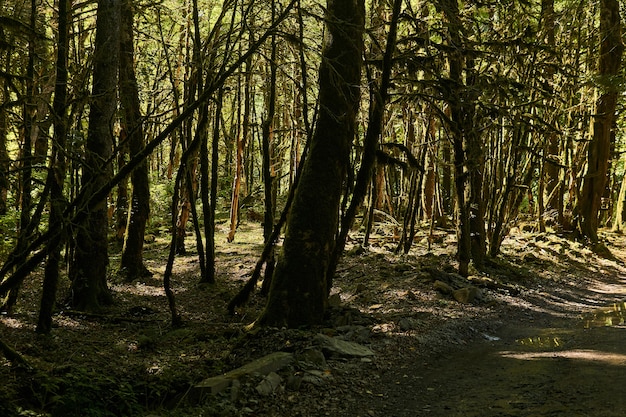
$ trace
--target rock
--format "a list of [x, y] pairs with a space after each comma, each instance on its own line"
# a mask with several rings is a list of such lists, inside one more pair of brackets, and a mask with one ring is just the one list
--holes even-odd
[[317, 370], [310, 370], [305, 372], [302, 378], [302, 382], [309, 383], [313, 385], [320, 386], [324, 385], [327, 379], [331, 379], [332, 375], [328, 372], [325, 372]]
[[329, 306], [333, 307], [337, 307], [341, 306], [341, 298], [339, 293], [334, 293], [336, 294], [332, 294], [328, 299], [328, 302]]
[[262, 375], [266, 375], [279, 370], [292, 363], [294, 358], [292, 353], [284, 352], [274, 352], [229, 372], [225, 374], [206, 379], [192, 387], [189, 393], [190, 401], [199, 402], [208, 395], [214, 395], [224, 391], [236, 380], [243, 377], [256, 374]]
[[302, 364], [313, 368], [320, 369], [326, 369], [327, 365], [326, 360], [324, 354], [320, 350], [313, 348], [309, 348], [304, 351], [300, 354], [296, 356], [296, 360]]
[[282, 377], [274, 372], [271, 372], [257, 385], [256, 390], [260, 395], [266, 396], [272, 394], [278, 390], [281, 386], [282, 381]]
[[241, 391], [241, 384], [239, 380], [236, 379], [232, 381], [232, 382], [230, 390], [230, 398], [232, 403], [236, 402], [239, 398]]
[[449, 285], [437, 279], [434, 283], [434, 288], [438, 291], [444, 294], [450, 294], [454, 291], [452, 287]]
[[452, 291], [453, 298], [457, 301], [464, 304], [472, 303], [477, 297], [479, 292], [478, 288], [472, 286], [470, 287], [466, 287], [456, 290]]
[[298, 391], [304, 378], [300, 375], [296, 374], [297, 375], [290, 375], [287, 380], [286, 384], [286, 388], [289, 390], [294, 391]]
[[357, 343], [367, 343], [371, 336], [371, 329], [368, 327], [357, 325], [346, 325], [337, 327], [338, 332], [342, 333], [340, 338], [343, 340], [353, 341]]
[[420, 321], [412, 318], [406, 318], [406, 317], [400, 319], [397, 324], [398, 328], [402, 331], [406, 331], [413, 330], [417, 329], [419, 327]]
[[321, 347], [323, 351], [329, 355], [333, 355], [353, 357], [360, 357], [373, 356], [374, 352], [370, 349], [359, 344], [323, 335], [322, 333], [315, 336], [313, 343]]

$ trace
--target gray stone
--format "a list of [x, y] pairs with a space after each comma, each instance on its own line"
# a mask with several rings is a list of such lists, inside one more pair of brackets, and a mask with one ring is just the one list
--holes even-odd
[[327, 380], [332, 379], [332, 375], [328, 372], [321, 371], [317, 370], [310, 370], [305, 372], [302, 378], [302, 382], [309, 383], [316, 386], [321, 386], [325, 384]]
[[274, 352], [229, 372], [225, 374], [206, 379], [192, 387], [189, 393], [189, 400], [198, 402], [209, 395], [214, 395], [224, 391], [236, 380], [243, 377], [256, 374], [261, 375], [266, 375], [279, 370], [292, 363], [294, 359], [293, 354], [286, 352]]
[[422, 321], [411, 318], [406, 318], [406, 317], [400, 319], [397, 324], [398, 328], [402, 331], [416, 330], [419, 326], [421, 322]]
[[272, 394], [278, 390], [281, 386], [282, 381], [282, 377], [274, 372], [271, 372], [257, 385], [256, 390], [260, 395], [266, 396]]
[[319, 369], [326, 369], [327, 365], [326, 360], [324, 354], [320, 350], [313, 348], [309, 348], [304, 351], [296, 356], [296, 360], [303, 365], [306, 366]]
[[373, 356], [374, 352], [370, 349], [359, 344], [327, 336], [322, 334], [317, 334], [314, 339], [314, 343], [321, 347], [323, 351], [330, 355], [346, 356], [351, 357], [358, 357]]
[[300, 375], [296, 374], [297, 375], [290, 375], [287, 380], [286, 384], [286, 388], [292, 391], [298, 391], [304, 378]]

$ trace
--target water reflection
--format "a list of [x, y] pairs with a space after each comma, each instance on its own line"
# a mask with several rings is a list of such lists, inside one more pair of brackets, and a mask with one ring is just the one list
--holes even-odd
[[622, 325], [625, 323], [626, 315], [626, 301], [622, 301], [618, 303], [614, 303], [610, 306], [594, 310], [594, 311], [583, 313], [582, 316], [585, 328], [612, 326]]

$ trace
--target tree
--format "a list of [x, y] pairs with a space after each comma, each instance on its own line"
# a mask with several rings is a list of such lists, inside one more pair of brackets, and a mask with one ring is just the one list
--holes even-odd
[[[138, 154], [144, 146], [144, 137], [139, 98], [139, 90], [134, 68], [134, 42], [133, 31], [134, 13], [132, 0], [122, 0], [121, 11], [122, 16], [120, 37], [119, 78], [119, 93], [122, 110], [122, 130], [126, 132], [129, 150], [132, 156]], [[143, 246], [145, 230], [150, 210], [150, 195], [147, 160], [143, 160], [133, 171], [131, 175], [132, 193], [121, 258], [120, 269], [129, 281], [151, 275], [150, 271], [143, 264]]]
[[[65, 204], [63, 192], [66, 173], [66, 160], [65, 155], [67, 139], [67, 92], [69, 32], [69, 23], [71, 19], [71, 9], [69, 0], [60, 0], [58, 11], [58, 28], [56, 68], [57, 68], [53, 106], [53, 125], [54, 129], [52, 145], [51, 168], [48, 174], [50, 186], [50, 207], [49, 228], [56, 228], [65, 231], [63, 215]], [[59, 266], [61, 259], [61, 246], [64, 242], [65, 235], [62, 231], [49, 240], [47, 251], [48, 255], [45, 267], [41, 305], [36, 331], [40, 333], [50, 333], [52, 325], [52, 317], [59, 279]]]
[[445, 90], [450, 111], [449, 121], [455, 168], [455, 186], [458, 215], [458, 247], [459, 273], [467, 277], [470, 258], [478, 265], [482, 263], [486, 250], [486, 235], [484, 221], [484, 202], [482, 196], [482, 174], [484, 167], [484, 157], [475, 117], [475, 107], [477, 92], [473, 85], [475, 78], [474, 60], [467, 52], [463, 32], [463, 28], [457, 0], [443, 0], [440, 5], [447, 21], [450, 51], [448, 59], [450, 84]]
[[[93, 80], [88, 129], [82, 178], [81, 193], [88, 198], [111, 180], [112, 174], [113, 134], [113, 122], [117, 103], [116, 96], [119, 64], [120, 0], [98, 2], [93, 64]], [[75, 256], [70, 270], [71, 286], [71, 303], [78, 309], [95, 310], [112, 301], [107, 283], [108, 255], [108, 231], [107, 200], [105, 195], [86, 209], [86, 217], [77, 227]]]
[[319, 95], [320, 111], [308, 156], [305, 162], [288, 219], [283, 251], [276, 266], [266, 307], [257, 323], [261, 324], [293, 327], [321, 323], [327, 303], [326, 277], [339, 220], [338, 215], [343, 186], [349, 166], [349, 157], [360, 99], [361, 65], [363, 49], [364, 15], [364, 2], [360, 0], [328, 0], [325, 16], [328, 33], [323, 50], [319, 73]]
[[623, 48], [619, 0], [601, 0], [600, 5], [600, 45], [597, 75], [598, 89], [594, 115], [591, 127], [591, 140], [589, 144], [587, 156], [587, 170], [583, 182], [580, 205], [581, 222], [580, 227], [583, 234], [594, 244], [598, 242], [598, 220], [601, 204], [601, 200], [604, 195], [611, 151], [611, 143], [613, 142], [616, 116], [615, 114], [620, 90], [615, 78], [620, 71]]

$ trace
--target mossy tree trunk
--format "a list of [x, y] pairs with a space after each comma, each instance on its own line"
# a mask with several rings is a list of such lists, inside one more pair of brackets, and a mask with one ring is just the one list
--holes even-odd
[[266, 325], [296, 327], [321, 323], [327, 303], [326, 277], [338, 227], [340, 201], [348, 167], [351, 144], [355, 133], [355, 122], [359, 106], [364, 24], [364, 2], [360, 0], [328, 0], [326, 12], [326, 20], [328, 36], [325, 42], [319, 74], [319, 94], [320, 112], [318, 121], [311, 143], [310, 152], [305, 162], [288, 220], [282, 255], [276, 266], [266, 308], [257, 323]]
[[593, 243], [598, 243], [597, 231], [601, 200], [605, 190], [611, 150], [611, 143], [614, 137], [617, 104], [619, 93], [619, 83], [614, 79], [620, 72], [623, 47], [619, 2], [615, 0], [601, 0], [600, 5], [600, 55], [598, 63], [598, 79], [599, 85], [596, 102], [596, 109], [591, 128], [591, 140], [588, 147], [587, 162], [587, 171], [583, 182], [580, 205], [581, 221], [581, 232]]
[[[110, 162], [113, 149], [112, 125], [117, 103], [116, 96], [119, 50], [120, 0], [110, 0], [98, 2], [94, 58], [93, 85], [81, 189], [86, 201], [98, 190], [112, 179], [112, 166]], [[72, 280], [71, 291], [72, 297], [71, 302], [75, 308], [83, 310], [96, 310], [104, 304], [109, 304], [112, 300], [107, 284], [108, 254], [108, 231], [107, 200], [105, 196], [88, 207], [84, 221], [77, 226], [75, 256], [70, 275]]]
[[[122, 119], [123, 127], [128, 136], [128, 148], [132, 157], [144, 148], [144, 137], [139, 98], [139, 91], [134, 66], [134, 40], [133, 31], [134, 13], [132, 0], [122, 0], [122, 10], [120, 54], [120, 71], [119, 75], [120, 97], [122, 108]], [[150, 194], [147, 162], [145, 158], [133, 171], [131, 175], [132, 193], [124, 239], [124, 243], [121, 258], [121, 270], [128, 281], [152, 275], [145, 266], [143, 260], [143, 247], [146, 224], [148, 220], [150, 209]]]

